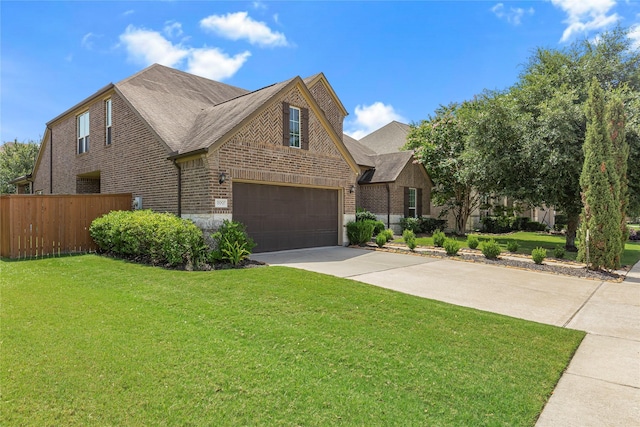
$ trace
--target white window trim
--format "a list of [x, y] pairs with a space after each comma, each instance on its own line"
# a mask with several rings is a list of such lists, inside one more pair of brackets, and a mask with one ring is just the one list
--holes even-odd
[[[409, 188], [409, 207], [408, 207], [410, 214], [413, 210], [413, 214], [412, 217], [417, 218], [417, 189], [415, 188]], [[411, 197], [413, 193], [413, 206], [411, 205], [412, 197]]]
[[[290, 106], [289, 109], [289, 147], [296, 148], [300, 149], [302, 145], [302, 132], [301, 125], [302, 127], [301, 118], [301, 113], [302, 113], [300, 108], [294, 106]], [[296, 134], [292, 128], [293, 123], [298, 123], [297, 142], [297, 146], [293, 142]], [[297, 121], [294, 120], [293, 110], [297, 111]]]
[[77, 134], [77, 154], [85, 153], [89, 151], [90, 133], [90, 118], [89, 111], [85, 111], [76, 117]]
[[111, 145], [112, 141], [112, 102], [111, 97], [105, 101], [105, 145]]

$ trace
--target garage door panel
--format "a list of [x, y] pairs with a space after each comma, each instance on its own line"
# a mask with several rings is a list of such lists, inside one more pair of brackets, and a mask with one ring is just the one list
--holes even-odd
[[233, 219], [246, 224], [248, 234], [258, 243], [254, 251], [260, 252], [322, 246], [338, 245], [338, 191], [332, 190], [240, 183], [233, 183]]

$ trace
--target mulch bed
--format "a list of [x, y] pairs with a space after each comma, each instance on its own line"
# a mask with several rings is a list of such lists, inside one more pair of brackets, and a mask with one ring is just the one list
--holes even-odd
[[504, 267], [543, 272], [602, 281], [607, 281], [620, 282], [624, 280], [624, 276], [616, 273], [603, 271], [595, 271], [587, 269], [584, 265], [572, 261], [566, 260], [549, 259], [541, 264], [536, 264], [530, 261], [520, 260], [502, 257], [494, 260], [485, 258], [480, 251], [467, 250], [461, 251], [457, 256], [449, 256], [443, 251], [433, 248], [418, 247], [413, 252], [401, 246], [387, 246], [380, 248], [373, 244], [369, 244], [365, 246], [352, 246], [357, 248], [391, 252], [421, 256], [434, 257], [458, 261], [475, 262]]

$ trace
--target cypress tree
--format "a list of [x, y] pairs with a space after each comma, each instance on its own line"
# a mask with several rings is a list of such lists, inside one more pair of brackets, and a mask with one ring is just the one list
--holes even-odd
[[628, 236], [628, 232], [626, 224], [627, 208], [629, 201], [628, 183], [627, 172], [629, 152], [630, 148], [626, 139], [625, 126], [626, 119], [623, 102], [619, 94], [615, 94], [612, 98], [608, 105], [607, 112], [607, 122], [609, 134], [612, 144], [614, 163], [620, 186], [619, 198], [621, 219], [620, 227], [621, 233], [621, 239], [620, 256], [622, 256]]
[[577, 259], [587, 262], [589, 268], [596, 270], [604, 268], [609, 269], [619, 268], [620, 262], [621, 221], [620, 210], [620, 187], [618, 175], [615, 168], [614, 155], [605, 115], [604, 92], [594, 77], [589, 90], [589, 95], [586, 105], [587, 126], [585, 140], [583, 147], [585, 158], [580, 179], [581, 193], [583, 205], [579, 235], [581, 243]]

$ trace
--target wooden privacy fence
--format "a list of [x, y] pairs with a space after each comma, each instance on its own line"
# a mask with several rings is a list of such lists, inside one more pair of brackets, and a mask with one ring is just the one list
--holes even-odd
[[0, 256], [16, 259], [95, 251], [97, 247], [91, 238], [89, 232], [89, 226], [94, 219], [113, 210], [131, 210], [132, 194], [123, 194], [59, 195], [0, 195]]

